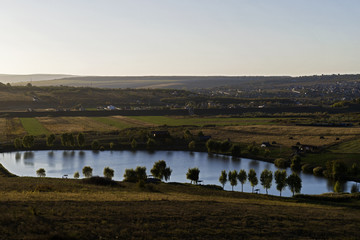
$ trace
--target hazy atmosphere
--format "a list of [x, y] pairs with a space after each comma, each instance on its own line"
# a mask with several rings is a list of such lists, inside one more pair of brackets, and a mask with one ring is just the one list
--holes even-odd
[[360, 21], [360, 2], [355, 0], [316, 0], [291, 1], [287, 0], [261, 1], [247, 0], [183, 0], [179, 1], [169, 0], [109, 0], [105, 1], [95, 0], [58, 1], [52, 0], [0, 0], [0, 28], [1, 32], [0, 47], [0, 74], [24, 74], [39, 73], [89, 75], [294, 75], [302, 75], [344, 73], [358, 73], [360, 64], [360, 29], [358, 25]]

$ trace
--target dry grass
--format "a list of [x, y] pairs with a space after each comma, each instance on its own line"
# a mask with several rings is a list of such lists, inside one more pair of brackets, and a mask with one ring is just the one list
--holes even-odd
[[88, 117], [59, 117], [55, 118], [51, 117], [39, 117], [41, 118], [37, 118], [48, 130], [54, 133], [59, 134], [66, 132], [76, 132], [99, 131], [108, 131], [117, 130], [117, 128], [111, 126], [94, 120]]
[[17, 137], [21, 137], [27, 133], [21, 124], [19, 118], [1, 118], [0, 125], [1, 123], [0, 135], [0, 139], [3, 141], [13, 141], [13, 139]]
[[[254, 142], [260, 143], [266, 141], [270, 142], [274, 141], [285, 146], [289, 147], [294, 145], [298, 142], [311, 145], [320, 146], [329, 145], [340, 142], [335, 138], [340, 138], [340, 141], [348, 140], [360, 136], [360, 128], [354, 128], [356, 127], [348, 128], [324, 127], [300, 126], [290, 126], [268, 125], [256, 125], [254, 126], [230, 126], [218, 127], [214, 129], [205, 129], [204, 132], [211, 135], [215, 138], [222, 139], [224, 135], [228, 136], [231, 140], [246, 143]], [[320, 135], [324, 137], [324, 139], [320, 139]]]
[[84, 184], [81, 180], [38, 178], [8, 178], [0, 177], [0, 212], [0, 231], [4, 239], [67, 239], [207, 239], [337, 239], [360, 238], [358, 227], [360, 223], [360, 216], [357, 201], [350, 203], [313, 203], [309, 200], [303, 200], [262, 195], [209, 189], [199, 186], [194, 186], [187, 184], [163, 184], [149, 185], [142, 189], [138, 188], [137, 184], [124, 183], [111, 187]]

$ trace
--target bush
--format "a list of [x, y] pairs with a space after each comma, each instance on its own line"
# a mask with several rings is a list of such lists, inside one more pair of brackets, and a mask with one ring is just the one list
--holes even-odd
[[303, 169], [301, 170], [305, 173], [313, 173], [313, 169], [314, 169], [312, 165], [308, 164], [304, 164], [301, 169]]
[[108, 178], [96, 176], [88, 178], [85, 179], [82, 179], [83, 182], [89, 184], [99, 185], [104, 186], [113, 186], [118, 184], [114, 181]]
[[281, 168], [286, 168], [288, 165], [288, 161], [286, 159], [282, 158], [279, 158], [275, 160], [274, 163], [276, 167]]
[[193, 139], [188, 145], [189, 150], [193, 151], [194, 150], [196, 149], [196, 143]]
[[323, 176], [323, 171], [324, 171], [323, 167], [317, 166], [319, 167], [315, 167], [313, 170], [313, 174], [316, 176]]
[[98, 140], [94, 140], [93, 142], [92, 140], [91, 146], [92, 150], [99, 150], [100, 146], [100, 144]]

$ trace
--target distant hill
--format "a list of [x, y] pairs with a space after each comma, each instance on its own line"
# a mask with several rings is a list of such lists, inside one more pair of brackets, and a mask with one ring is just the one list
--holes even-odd
[[[253, 82], [283, 79], [289, 77], [275, 77], [253, 76], [89, 76], [87, 77], [70, 77], [41, 81], [34, 81], [31, 83], [35, 86], [58, 86], [62, 85], [64, 86], [87, 87], [112, 88], [153, 88], [176, 89], [185, 89], [208, 88], [223, 86], [234, 86], [246, 84]], [[26, 85], [29, 81], [18, 83], [15, 85]]]
[[[360, 81], [360, 75], [320, 75], [295, 77], [285, 76], [71, 76], [59, 77], [63, 75], [34, 75], [35, 76], [46, 78], [42, 80], [40, 79], [36, 80], [33, 76], [31, 83], [35, 86], [64, 86], [85, 87], [108, 88], [146, 88], [179, 89], [192, 90], [202, 88], [229, 87], [247, 89], [268, 89], [281, 88], [285, 86], [299, 85], [332, 84], [338, 82]], [[32, 75], [27, 75], [28, 81], [18, 82], [14, 85], [25, 85], [30, 82], [29, 79]], [[53, 79], [45, 79], [50, 77]]]
[[38, 74], [20, 75], [0, 74], [0, 82], [5, 83], [11, 83], [25, 82], [40, 81], [57, 79], [61, 78], [74, 77], [74, 75], [54, 74]]

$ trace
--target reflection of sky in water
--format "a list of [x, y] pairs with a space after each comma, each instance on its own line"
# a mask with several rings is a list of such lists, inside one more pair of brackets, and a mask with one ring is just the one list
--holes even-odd
[[[40, 168], [44, 168], [48, 177], [61, 177], [66, 174], [71, 178], [77, 170], [81, 175], [83, 166], [92, 166], [94, 175], [102, 176], [103, 168], [108, 167], [115, 169], [115, 180], [122, 180], [124, 172], [126, 168], [134, 168], [137, 166], [146, 166], [148, 175], [154, 163], [159, 160], [165, 160], [167, 164], [173, 171], [170, 180], [178, 182], [190, 182], [186, 178], [186, 173], [188, 168], [197, 167], [200, 169], [200, 180], [204, 180], [204, 184], [212, 184], [221, 185], [218, 181], [221, 171], [239, 170], [244, 169], [248, 172], [251, 167], [256, 170], [259, 183], [255, 188], [259, 188], [261, 193], [266, 193], [260, 184], [260, 174], [264, 169], [268, 169], [274, 172], [278, 169], [272, 164], [265, 162], [242, 158], [234, 158], [227, 156], [212, 154], [193, 152], [171, 151], [158, 151], [154, 152], [142, 151], [105, 151], [101, 152], [85, 151], [36, 151], [32, 152], [1, 153], [0, 157], [0, 161], [9, 171], [21, 176], [36, 176], [36, 170]], [[301, 173], [302, 183], [303, 187], [301, 192], [308, 194], [318, 194], [333, 191], [333, 182], [329, 180], [309, 174]], [[275, 195], [279, 195], [274, 181], [269, 193]], [[352, 183], [348, 182], [343, 184], [344, 191], [350, 191]], [[244, 185], [244, 192], [251, 192], [251, 187], [248, 181]], [[290, 192], [287, 187], [282, 196], [291, 196]], [[239, 183], [234, 189], [241, 192], [241, 184]], [[224, 187], [229, 191], [232, 187], [227, 183]], [[291, 174], [291, 170], [287, 168], [287, 175]]]

